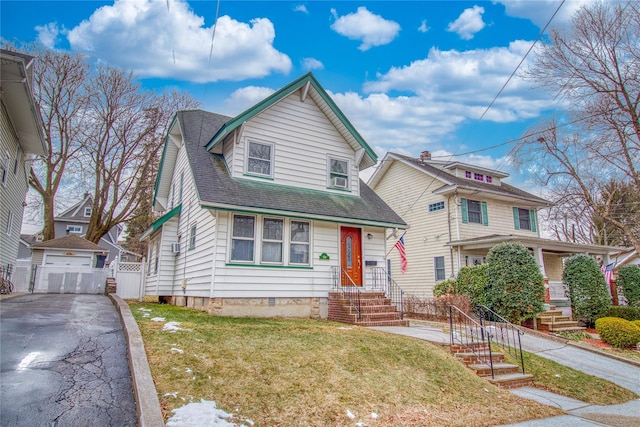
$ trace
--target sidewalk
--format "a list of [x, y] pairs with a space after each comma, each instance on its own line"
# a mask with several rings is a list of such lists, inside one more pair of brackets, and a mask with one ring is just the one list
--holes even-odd
[[[527, 331], [522, 338], [523, 349], [577, 370], [605, 379], [640, 394], [640, 363], [613, 356], [596, 349], [585, 348], [563, 339], [554, 338], [532, 331]], [[562, 427], [591, 426], [640, 427], [640, 399], [635, 400], [618, 405], [604, 406], [592, 405], [557, 394], [530, 387], [509, 390], [513, 393], [521, 397], [535, 400], [546, 405], [560, 408], [567, 412], [566, 415], [514, 424], [502, 427], [539, 427], [552, 425]], [[437, 345], [449, 345], [449, 334], [444, 332], [442, 326], [426, 322], [411, 322], [409, 327], [373, 327], [369, 329], [398, 334], [425, 340]]]

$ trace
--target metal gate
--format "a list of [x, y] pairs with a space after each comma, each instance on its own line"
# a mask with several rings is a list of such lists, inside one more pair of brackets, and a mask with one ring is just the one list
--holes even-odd
[[95, 268], [74, 266], [59, 266], [41, 265], [36, 268], [35, 272], [32, 272], [32, 292], [37, 293], [65, 293], [88, 294], [104, 294], [105, 290], [106, 279], [108, 275], [108, 270]]

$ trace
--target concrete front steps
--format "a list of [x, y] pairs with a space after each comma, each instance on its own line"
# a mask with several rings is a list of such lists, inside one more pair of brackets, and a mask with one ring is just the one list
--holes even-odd
[[117, 286], [115, 278], [111, 277], [107, 277], [106, 282], [105, 290], [105, 294], [116, 293]]
[[504, 354], [496, 351], [492, 351], [492, 359], [494, 374], [493, 379], [491, 376], [491, 367], [479, 359], [476, 353], [482, 354], [488, 353], [488, 347], [478, 343], [474, 346], [477, 353], [471, 352], [469, 348], [456, 344], [450, 346], [450, 350], [453, 355], [460, 360], [470, 369], [479, 376], [485, 379], [491, 383], [503, 389], [511, 389], [530, 386], [533, 386], [533, 376], [530, 374], [524, 374], [520, 372], [520, 366], [505, 362]]
[[[552, 305], [550, 309], [538, 315], [536, 320], [536, 326], [538, 331], [561, 332], [575, 332], [584, 330], [587, 328], [579, 326], [579, 322], [570, 320], [569, 316], [564, 315], [562, 311], [557, 309]], [[534, 329], [533, 321], [529, 320], [524, 326]]]
[[360, 307], [360, 320], [358, 320], [357, 310], [352, 306], [348, 298], [340, 292], [329, 292], [329, 308], [328, 319], [340, 322], [345, 323], [368, 327], [373, 326], [409, 326], [409, 321], [402, 319], [401, 314], [386, 296], [383, 292], [361, 292], [359, 297]]

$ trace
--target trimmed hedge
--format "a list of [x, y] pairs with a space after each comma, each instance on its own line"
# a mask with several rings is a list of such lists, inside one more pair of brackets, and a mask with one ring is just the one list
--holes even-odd
[[595, 321], [595, 326], [601, 339], [612, 346], [618, 348], [626, 348], [635, 347], [640, 341], [640, 327], [633, 322], [624, 319], [612, 317], [603, 317]]
[[607, 284], [601, 271], [595, 260], [590, 256], [583, 254], [575, 254], [567, 259], [564, 269], [562, 279], [563, 283], [567, 286], [573, 315], [576, 320], [581, 320], [590, 325], [597, 319], [603, 315], [611, 304], [611, 300], [607, 288]]
[[447, 295], [451, 295], [458, 294], [457, 289], [457, 280], [453, 279], [448, 279], [441, 282], [437, 283], [433, 289], [433, 295], [436, 297], [441, 297]]
[[486, 297], [488, 278], [487, 273], [487, 264], [478, 264], [480, 265], [466, 266], [461, 268], [457, 278], [457, 293], [468, 296], [471, 301], [475, 306], [479, 304], [486, 305], [487, 303], [487, 297]]
[[640, 266], [636, 265], [629, 265], [627, 266], [623, 266], [619, 268], [617, 276], [617, 284], [618, 288], [627, 300], [629, 306], [640, 307]]
[[605, 313], [603, 317], [615, 317], [624, 319], [629, 321], [640, 320], [640, 308], [625, 306], [611, 306]]

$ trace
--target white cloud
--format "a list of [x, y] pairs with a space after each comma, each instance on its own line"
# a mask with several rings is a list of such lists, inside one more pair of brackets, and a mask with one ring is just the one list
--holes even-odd
[[309, 12], [305, 5], [303, 4], [299, 4], [294, 7], [294, 11], [299, 12], [306, 13], [304, 14], [309, 14]]
[[38, 34], [37, 38], [39, 42], [49, 49], [53, 49], [59, 40], [59, 36], [61, 32], [56, 22], [52, 22], [43, 26], [36, 26], [35, 29]]
[[[505, 13], [509, 16], [527, 19], [531, 21], [539, 27], [543, 28], [561, 3], [563, 2], [559, 0], [537, 0], [533, 5], [531, 0], [500, 0], [495, 2], [504, 5], [505, 9]], [[574, 12], [581, 6], [589, 2], [591, 0], [575, 0], [568, 2], [564, 2], [551, 23], [558, 25], [565, 24], [569, 22]]]
[[421, 25], [418, 27], [418, 31], [424, 33], [428, 32], [430, 28], [427, 26], [427, 22], [426, 20], [422, 20]]
[[234, 116], [238, 114], [272, 94], [275, 90], [267, 87], [250, 86], [249, 86], [235, 90], [225, 101], [225, 106], [227, 111], [230, 111], [226, 114]]
[[301, 62], [302, 66], [303, 69], [307, 70], [322, 69], [324, 68], [324, 64], [320, 61], [314, 58], [309, 57], [307, 58], [303, 58]]
[[68, 32], [68, 39], [72, 49], [88, 53], [105, 62], [134, 70], [141, 77], [173, 78], [178, 80], [200, 82], [213, 82], [223, 80], [239, 80], [264, 77], [272, 73], [288, 73], [292, 66], [290, 58], [274, 48], [275, 30], [271, 20], [264, 18], [256, 18], [247, 23], [237, 21], [227, 16], [218, 17], [211, 59], [210, 55], [213, 27], [204, 27], [204, 17], [196, 16], [184, 0], [172, 0], [169, 7], [165, 2], [150, 0], [131, 1], [127, 0], [116, 0], [112, 6], [104, 6], [96, 10], [90, 18]]
[[387, 20], [368, 11], [366, 7], [358, 7], [357, 12], [338, 17], [336, 9], [331, 9], [331, 12], [336, 20], [330, 27], [339, 34], [353, 40], [360, 40], [362, 43], [358, 49], [365, 51], [375, 46], [385, 45], [391, 42], [398, 34], [401, 28], [399, 24], [393, 21]]
[[482, 14], [485, 12], [484, 8], [476, 5], [472, 8], [465, 9], [459, 17], [455, 21], [450, 23], [446, 31], [448, 31], [457, 33], [462, 39], [469, 40], [473, 38], [475, 34], [484, 28], [485, 24], [482, 18]]

